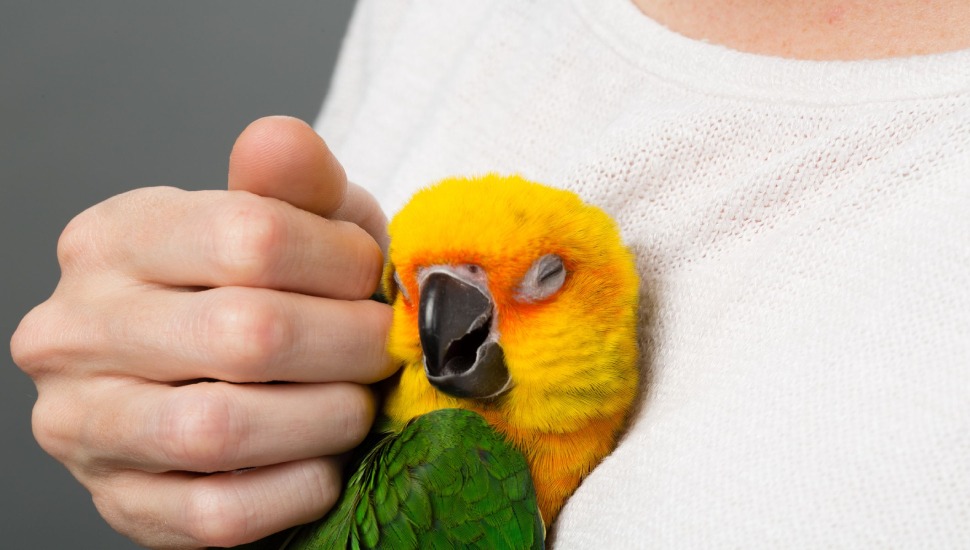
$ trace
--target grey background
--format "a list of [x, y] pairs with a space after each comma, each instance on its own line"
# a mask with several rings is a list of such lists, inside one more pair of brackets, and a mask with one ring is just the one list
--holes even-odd
[[88, 494], [59, 463], [45, 454], [31, 437], [30, 413], [37, 394], [31, 381], [13, 365], [6, 345], [21, 316], [50, 295], [59, 277], [54, 248], [61, 229], [76, 213], [112, 195], [136, 187], [165, 184], [189, 189], [224, 188], [228, 154], [235, 137], [252, 119], [271, 114], [290, 114], [310, 121], [317, 115], [352, 7], [353, 0], [260, 2], [252, 0], [171, 0], [163, 2], [127, 0], [57, 1], [0, 0], [0, 283], [0, 328], [5, 350], [0, 356], [0, 461], [0, 549], [107, 549], [136, 547], [109, 528], [97, 514]]

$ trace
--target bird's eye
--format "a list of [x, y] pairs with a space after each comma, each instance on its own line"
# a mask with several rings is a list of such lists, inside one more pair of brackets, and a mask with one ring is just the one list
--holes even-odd
[[564, 284], [567, 273], [562, 258], [554, 254], [547, 254], [536, 260], [529, 269], [517, 288], [516, 297], [519, 301], [533, 302], [545, 299], [557, 292]]
[[538, 267], [538, 282], [540, 285], [549, 284], [556, 280], [562, 279], [565, 273], [565, 269], [562, 261], [558, 256], [552, 255], [547, 255], [540, 259]]
[[405, 286], [403, 284], [397, 271], [394, 271], [393, 276], [393, 280], [399, 292], [400, 292], [407, 303], [411, 303], [410, 297]]

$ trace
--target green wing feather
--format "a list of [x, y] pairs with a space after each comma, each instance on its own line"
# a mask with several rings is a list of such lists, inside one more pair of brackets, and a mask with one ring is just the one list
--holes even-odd
[[281, 550], [316, 550], [340, 548], [387, 548], [391, 549], [460, 548], [544, 548], [544, 527], [537, 506], [529, 469], [524, 457], [498, 434], [477, 413], [456, 409], [445, 409], [426, 414], [409, 423], [400, 433], [383, 435], [369, 443], [341, 498], [329, 514], [319, 521], [302, 526], [273, 542]]

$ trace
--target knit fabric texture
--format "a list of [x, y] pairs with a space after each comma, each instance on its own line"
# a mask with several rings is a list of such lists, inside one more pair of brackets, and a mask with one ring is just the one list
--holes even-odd
[[642, 279], [641, 332], [644, 380], [640, 403], [620, 444], [571, 497], [552, 533], [557, 548], [966, 548], [970, 543], [970, 51], [888, 60], [845, 62], [798, 61], [747, 54], [681, 37], [642, 15], [628, 0], [435, 1], [361, 2], [354, 17], [328, 100], [317, 126], [353, 180], [375, 193], [391, 216], [415, 190], [447, 176], [508, 172], [575, 191], [614, 216], [637, 257]]

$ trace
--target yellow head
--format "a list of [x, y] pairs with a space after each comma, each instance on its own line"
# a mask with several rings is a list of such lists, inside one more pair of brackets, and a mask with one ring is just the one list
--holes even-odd
[[[637, 316], [638, 280], [632, 255], [624, 246], [614, 221], [600, 209], [583, 203], [575, 194], [512, 177], [489, 175], [477, 178], [447, 180], [417, 193], [390, 223], [391, 245], [383, 284], [395, 311], [388, 349], [403, 365], [399, 386], [389, 393], [384, 412], [393, 422], [401, 423], [437, 408], [456, 407], [476, 410], [515, 443], [532, 462], [534, 478], [537, 468], [578, 471], [574, 486], [612, 448], [638, 388]], [[581, 465], [567, 464], [573, 457], [551, 455], [571, 454], [571, 444], [596, 447], [595, 456], [577, 457]], [[543, 513], [555, 515], [561, 502]], [[535, 478], [539, 492], [543, 481]], [[582, 441], [591, 437], [597, 444]]]

